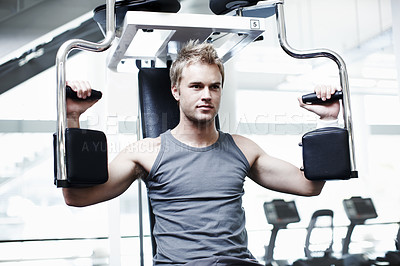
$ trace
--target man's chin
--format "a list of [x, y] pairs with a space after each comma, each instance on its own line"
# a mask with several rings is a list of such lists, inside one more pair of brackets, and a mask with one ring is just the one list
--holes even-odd
[[190, 119], [191, 121], [200, 125], [206, 125], [214, 122], [216, 115], [201, 115], [203, 116], [198, 116]]

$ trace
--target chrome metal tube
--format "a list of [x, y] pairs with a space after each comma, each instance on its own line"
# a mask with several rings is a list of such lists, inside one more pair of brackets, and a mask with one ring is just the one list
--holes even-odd
[[[144, 240], [143, 219], [143, 206], [142, 185], [142, 181], [143, 180], [139, 179], [137, 180], [138, 184], [138, 207], [139, 239], [139, 250], [140, 262], [140, 266], [144, 266]], [[139, 141], [143, 139], [143, 132], [142, 123], [141, 116], [142, 118], [141, 105], [141, 101], [139, 100], [138, 103], [138, 107], [137, 126], [136, 130], [137, 134], [137, 140]], [[140, 99], [139, 93], [139, 89], [137, 97]]]
[[342, 103], [343, 107], [344, 127], [348, 130], [349, 136], [349, 142], [350, 158], [351, 170], [354, 175], [356, 175], [356, 165], [355, 156], [354, 139], [352, 122], [349, 87], [348, 76], [346, 66], [344, 60], [336, 53], [330, 50], [326, 49], [301, 50], [297, 50], [291, 47], [287, 42], [283, 3], [276, 3], [276, 16], [278, 36], [279, 41], [282, 48], [286, 53], [295, 58], [304, 59], [314, 58], [321, 57], [326, 57], [334, 61], [337, 65], [339, 70], [340, 84], [343, 91], [343, 98]]
[[65, 91], [66, 83], [66, 62], [69, 52], [75, 49], [97, 52], [101, 52], [107, 50], [111, 45], [115, 37], [115, 0], [106, 0], [106, 17], [107, 15], [106, 26], [107, 30], [105, 38], [101, 43], [95, 43], [78, 39], [71, 39], [62, 44], [57, 53], [56, 60], [57, 90], [57, 158], [57, 181], [67, 181], [67, 176], [65, 158], [65, 131], [67, 122], [66, 115], [66, 95]]

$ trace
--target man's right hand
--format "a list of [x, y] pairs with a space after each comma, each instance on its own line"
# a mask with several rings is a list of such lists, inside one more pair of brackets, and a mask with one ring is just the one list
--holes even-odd
[[[80, 101], [67, 98], [66, 102], [67, 104], [67, 117], [68, 127], [79, 127], [79, 119], [80, 115], [97, 102], [99, 100], [90, 100]], [[66, 84], [71, 87], [72, 90], [77, 92], [78, 98], [85, 99], [91, 95], [91, 86], [89, 82], [85, 81], [67, 81]]]

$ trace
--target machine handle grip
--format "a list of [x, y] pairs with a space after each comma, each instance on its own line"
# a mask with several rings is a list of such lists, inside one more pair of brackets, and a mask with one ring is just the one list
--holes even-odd
[[332, 102], [337, 100], [341, 100], [343, 97], [343, 92], [341, 91], [336, 91], [335, 93], [331, 95], [331, 98], [324, 101], [320, 98], [317, 98], [316, 93], [310, 93], [302, 96], [302, 102], [306, 104], [320, 104]]
[[71, 87], [67, 85], [66, 88], [66, 97], [75, 100], [81, 100], [79, 101], [88, 100], [98, 100], [102, 98], [102, 92], [100, 91], [95, 90], [91, 90], [91, 95], [88, 97], [84, 99], [77, 96], [77, 92], [73, 90], [72, 89]]

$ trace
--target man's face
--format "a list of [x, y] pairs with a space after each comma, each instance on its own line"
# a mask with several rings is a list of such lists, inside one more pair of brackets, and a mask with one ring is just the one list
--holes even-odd
[[217, 65], [212, 65], [198, 62], [198, 63], [191, 64], [185, 67], [182, 72], [182, 77], [178, 88], [174, 87], [171, 89], [175, 98], [179, 103], [181, 112], [181, 119], [187, 119], [193, 122], [201, 124], [206, 123], [213, 122], [215, 117], [217, 114], [219, 109], [222, 89], [222, 77]]

